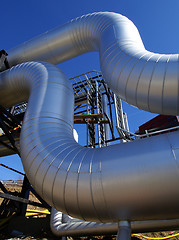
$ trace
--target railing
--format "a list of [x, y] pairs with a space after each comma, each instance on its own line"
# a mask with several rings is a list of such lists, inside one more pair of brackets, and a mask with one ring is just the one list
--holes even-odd
[[141, 138], [148, 137], [158, 134], [164, 133], [169, 131], [178, 130], [179, 128], [179, 126], [174, 126], [176, 127], [172, 127], [164, 129], [159, 130], [152, 132], [147, 132], [147, 129], [145, 134], [141, 134], [141, 135], [133, 133], [124, 129], [120, 128], [117, 127], [117, 130], [121, 132], [127, 133], [130, 137], [135, 137], [135, 139], [139, 139]]

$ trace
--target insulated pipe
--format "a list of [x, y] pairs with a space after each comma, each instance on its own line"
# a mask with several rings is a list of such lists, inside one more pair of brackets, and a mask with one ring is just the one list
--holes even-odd
[[157, 54], [150, 52], [145, 49], [137, 29], [133, 23], [125, 17], [119, 14], [108, 12], [100, 12], [86, 15], [73, 20], [66, 24], [51, 31], [45, 33], [13, 49], [8, 51], [8, 60], [11, 66], [24, 62], [34, 60], [46, 61], [55, 64], [57, 64], [71, 58], [90, 51], [98, 51], [99, 53], [102, 73], [110, 88], [125, 101], [142, 109], [152, 112], [163, 114], [179, 115], [179, 96], [178, 91], [179, 87], [178, 80], [179, 78], [178, 55], [173, 55]]
[[[53, 208], [51, 213], [51, 217], [50, 226], [53, 233], [57, 236], [75, 236], [102, 235], [106, 235], [117, 234], [118, 228], [118, 223], [104, 223], [88, 222], [75, 219], [71, 219], [66, 215], [68, 221], [63, 221], [62, 214], [63, 213], [59, 212]], [[164, 231], [177, 230], [179, 225], [179, 219], [172, 219], [170, 220], [165, 220], [143, 221], [137, 221], [131, 222], [131, 227], [132, 233], [142, 233], [158, 231]]]
[[62, 72], [57, 68], [51, 64], [40, 62], [30, 62], [18, 65], [0, 74], [0, 104], [6, 107], [25, 100], [30, 96], [21, 132], [20, 146], [21, 150], [21, 156], [25, 172], [30, 182], [42, 198], [58, 210], [74, 217], [89, 221], [108, 222], [117, 222], [121, 220], [138, 221], [142, 220], [173, 219], [179, 218], [179, 190], [178, 186], [179, 174], [178, 168], [179, 164], [178, 158], [179, 154], [178, 132], [169, 133], [122, 144], [114, 145], [98, 149], [89, 149], [81, 146], [73, 139], [73, 119], [74, 97], [72, 87]]

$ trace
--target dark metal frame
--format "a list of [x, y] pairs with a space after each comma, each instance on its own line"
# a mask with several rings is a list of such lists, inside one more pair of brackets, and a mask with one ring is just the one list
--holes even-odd
[[[5, 167], [19, 174], [23, 175], [23, 182], [22, 186], [21, 191], [20, 193], [9, 192], [3, 183], [0, 180], [0, 188], [3, 192], [0, 192], [0, 197], [4, 199], [1, 204], [0, 207], [0, 218], [8, 217], [9, 216], [14, 212], [18, 215], [25, 215], [27, 207], [28, 204], [39, 207], [46, 208], [50, 209], [51, 207], [38, 195], [34, 189], [30, 184], [25, 174], [22, 173], [3, 164], [0, 164], [3, 167]], [[20, 134], [21, 124], [22, 124], [23, 116], [25, 114], [16, 114], [18, 115], [13, 114], [14, 110], [14, 106], [12, 109], [6, 109], [2, 106], [0, 106], [0, 128], [3, 130], [4, 134], [3, 138], [1, 136], [0, 143], [1, 144], [10, 149], [20, 156], [20, 153], [15, 141], [12, 131], [17, 128], [18, 134]], [[0, 53], [0, 70], [2, 69], [6, 69], [10, 68], [10, 67], [6, 58], [8, 54], [4, 51], [6, 50], [1, 50]], [[39, 201], [40, 202], [29, 201], [29, 195], [31, 191]], [[9, 144], [5, 143], [2, 138], [9, 140]]]

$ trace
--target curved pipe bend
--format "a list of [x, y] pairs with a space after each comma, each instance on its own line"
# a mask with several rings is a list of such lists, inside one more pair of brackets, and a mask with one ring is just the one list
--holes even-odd
[[74, 99], [72, 87], [62, 72], [57, 68], [49, 63], [37, 62], [30, 62], [18, 65], [0, 74], [0, 104], [7, 106], [23, 101], [29, 97], [28, 106], [25, 116], [20, 138], [21, 155], [23, 166], [29, 180], [41, 197], [56, 209], [70, 215], [84, 220], [104, 222], [117, 222], [124, 219], [135, 221], [155, 219], [177, 219], [179, 216], [179, 196], [178, 181], [179, 177], [178, 164], [178, 132], [169, 133], [150, 138], [143, 139], [128, 143], [115, 145], [98, 149], [88, 149], [81, 146], [73, 139], [73, 117]]
[[[51, 215], [50, 226], [53, 233], [57, 236], [73, 236], [102, 235], [117, 234], [119, 228], [118, 223], [102, 223], [90, 222], [82, 221], [78, 219], [71, 218], [70, 219], [68, 215], [63, 214], [52, 208]], [[172, 219], [170, 220], [165, 220], [143, 221], [137, 221], [131, 222], [131, 227], [132, 233], [143, 233], [157, 231], [168, 231], [178, 229], [179, 221], [179, 219]]]
[[100, 56], [100, 61], [102, 73], [110, 88], [125, 101], [144, 110], [162, 114], [179, 115], [179, 96], [178, 92], [179, 86], [179, 68], [178, 55], [173, 55], [157, 54], [150, 52], [145, 49], [137, 29], [133, 23], [128, 19], [120, 14], [108, 12], [101, 12], [85, 15], [73, 20], [66, 24], [51, 31], [45, 33], [9, 51], [8, 60], [11, 66], [20, 63], [35, 60], [46, 61], [53, 64], [57, 64], [66, 60], [87, 52], [94, 51], [98, 51]]

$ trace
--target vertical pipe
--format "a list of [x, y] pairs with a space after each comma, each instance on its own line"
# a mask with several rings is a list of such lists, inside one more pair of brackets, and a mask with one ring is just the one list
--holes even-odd
[[125, 129], [125, 124], [123, 115], [123, 111], [121, 102], [121, 98], [120, 100], [119, 98], [115, 93], [114, 95], [114, 103], [116, 118], [117, 123], [117, 127], [119, 134], [121, 138], [121, 143], [126, 141], [125, 140], [125, 138], [124, 140], [125, 136], [124, 133], [119, 129], [122, 129], [120, 128]]
[[131, 238], [131, 225], [129, 221], [120, 221], [119, 226], [117, 237], [117, 240], [130, 240]]
[[[104, 114], [105, 112], [107, 116], [109, 116], [108, 105], [107, 96], [105, 93], [103, 96], [102, 94], [102, 100]], [[105, 136], [105, 140], [107, 140], [105, 141], [110, 140], [110, 129], [109, 124], [104, 124]], [[106, 146], [110, 145], [110, 143], [106, 143]], [[106, 120], [107, 120], [106, 116], [105, 119]]]
[[129, 127], [128, 123], [127, 114], [125, 113], [123, 113], [124, 120], [125, 126], [125, 130], [129, 132]]
[[[96, 80], [96, 104], [97, 110], [96, 108], [97, 114], [100, 114], [101, 112], [101, 108], [100, 110], [101, 106], [100, 91], [98, 82]], [[101, 122], [100, 124], [98, 120], [97, 129], [98, 127], [98, 139], [99, 147], [102, 147], [103, 143], [101, 135], [103, 135], [103, 132], [100, 131], [103, 130], [103, 126], [101, 130], [101, 124], [100, 126]]]

